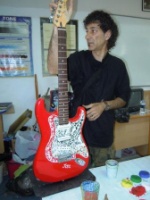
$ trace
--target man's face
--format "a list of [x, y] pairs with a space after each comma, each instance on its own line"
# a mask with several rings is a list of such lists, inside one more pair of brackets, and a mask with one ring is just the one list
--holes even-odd
[[[91, 23], [86, 26], [86, 33], [85, 37], [87, 41], [88, 49], [92, 51], [101, 51], [103, 49], [107, 49], [107, 44], [109, 37], [110, 39], [110, 35], [111, 34], [108, 34], [108, 30], [105, 34], [97, 23]], [[109, 32], [110, 33], [110, 30]]]

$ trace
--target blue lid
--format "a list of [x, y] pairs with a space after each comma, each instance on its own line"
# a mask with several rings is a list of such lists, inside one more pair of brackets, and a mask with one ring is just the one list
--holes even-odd
[[139, 172], [139, 176], [142, 178], [149, 178], [150, 177], [150, 173], [147, 171], [142, 170], [142, 171]]

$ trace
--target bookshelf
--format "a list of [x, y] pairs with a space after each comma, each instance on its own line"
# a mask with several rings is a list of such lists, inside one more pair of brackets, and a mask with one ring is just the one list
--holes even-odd
[[6, 114], [10, 114], [14, 113], [14, 108], [12, 103], [10, 102], [2, 102], [4, 103], [0, 103], [0, 154], [4, 153], [4, 149], [3, 136], [3, 130], [4, 132], [3, 127], [3, 115]]

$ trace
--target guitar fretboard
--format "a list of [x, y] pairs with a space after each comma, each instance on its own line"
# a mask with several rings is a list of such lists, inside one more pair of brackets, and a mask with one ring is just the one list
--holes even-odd
[[68, 102], [68, 86], [67, 69], [67, 60], [66, 43], [66, 29], [64, 28], [58, 28], [58, 86], [59, 90], [58, 97], [59, 97], [58, 103], [59, 121], [59, 125], [68, 124], [69, 115]]

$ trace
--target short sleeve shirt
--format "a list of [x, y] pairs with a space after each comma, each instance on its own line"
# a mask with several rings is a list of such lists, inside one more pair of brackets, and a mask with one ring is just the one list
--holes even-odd
[[[126, 103], [129, 99], [130, 92], [129, 77], [124, 62], [120, 59], [116, 57], [111, 55], [108, 53], [105, 57], [102, 62], [95, 60], [93, 56], [91, 51], [87, 50], [88, 51], [83, 51], [77, 52], [71, 55], [68, 59], [68, 69], [69, 79], [71, 83], [74, 93], [75, 97], [76, 97], [82, 94], [82, 99], [82, 105], [89, 105], [87, 104], [103, 101], [107, 101], [112, 100], [116, 97], [121, 97]], [[105, 148], [110, 146], [113, 142], [114, 137], [113, 136], [113, 131], [115, 119], [114, 118], [114, 113], [113, 109], [108, 111], [104, 111], [98, 119], [94, 121], [90, 121], [86, 118], [83, 129], [83, 133], [86, 141], [89, 146]], [[82, 93], [82, 89], [86, 83], [94, 73], [98, 72], [101, 67], [101, 72], [98, 77], [93, 84], [89, 86], [83, 94]]]

